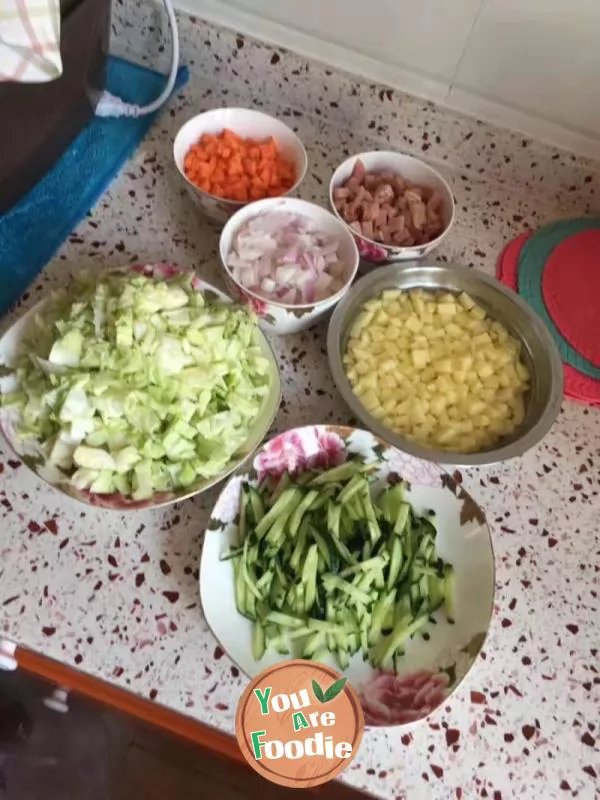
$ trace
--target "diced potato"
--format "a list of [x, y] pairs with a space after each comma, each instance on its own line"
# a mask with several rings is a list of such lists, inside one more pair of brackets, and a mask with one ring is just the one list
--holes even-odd
[[430, 359], [430, 353], [428, 349], [424, 348], [418, 349], [413, 349], [411, 354], [413, 363], [415, 367], [420, 368], [425, 367], [428, 363]]
[[437, 312], [439, 316], [443, 319], [449, 319], [453, 317], [457, 314], [457, 307], [453, 300], [452, 302], [441, 302], [437, 307]]
[[529, 372], [526, 366], [521, 362], [516, 362], [515, 367], [517, 375], [523, 382], [528, 382], [530, 377]]
[[450, 358], [443, 358], [433, 363], [433, 367], [437, 373], [442, 374], [449, 374], [453, 372], [452, 361]]
[[447, 401], [444, 396], [439, 395], [432, 399], [429, 406], [431, 412], [434, 416], [439, 417], [446, 407]]
[[378, 382], [381, 389], [389, 389], [393, 390], [396, 388], [397, 384], [396, 378], [391, 374], [385, 374], [379, 378]]
[[386, 411], [380, 406], [376, 407], [368, 410], [371, 415], [378, 419], [384, 420], [386, 417]]
[[475, 348], [483, 348], [493, 344], [492, 340], [488, 332], [483, 332], [473, 336], [472, 343]]
[[473, 363], [473, 357], [470, 355], [462, 355], [456, 357], [453, 361], [453, 369], [467, 372], [472, 369]]
[[494, 370], [489, 361], [479, 366], [477, 371], [479, 376], [484, 380], [488, 378], [494, 374]]
[[421, 319], [417, 316], [411, 315], [405, 322], [405, 328], [414, 333], [420, 332], [423, 328], [423, 323]]
[[458, 301], [465, 309], [470, 310], [475, 306], [475, 302], [469, 295], [463, 292], [458, 295]]
[[459, 401], [466, 401], [470, 394], [469, 387], [465, 383], [461, 383], [457, 382], [455, 386], [455, 391]]
[[522, 397], [518, 397], [513, 399], [511, 406], [512, 412], [512, 420], [515, 426], [519, 426], [523, 422], [525, 415], [525, 406]]
[[449, 322], [445, 327], [446, 333], [450, 336], [454, 338], [463, 337], [463, 330], [460, 326], [453, 322]]
[[373, 372], [369, 372], [369, 373], [361, 378], [361, 385], [366, 389], [377, 389], [377, 374]]
[[474, 319], [483, 321], [487, 316], [485, 311], [480, 307], [475, 305], [470, 309], [470, 313]]
[[368, 411], [377, 408], [379, 405], [379, 399], [377, 395], [373, 389], [369, 389], [362, 397], [362, 401]]
[[422, 296], [412, 294], [411, 298], [412, 306], [417, 315], [421, 316], [426, 310], [425, 302]]
[[343, 364], [350, 383], [357, 396], [373, 416], [401, 435], [432, 446], [462, 452], [474, 452], [489, 447], [520, 425], [525, 415], [524, 395], [529, 384], [529, 372], [521, 357], [521, 344], [499, 322], [492, 319], [468, 295], [422, 290], [401, 291], [392, 289], [367, 302], [352, 325]]
[[385, 328], [378, 326], [372, 326], [370, 329], [371, 338], [373, 342], [378, 342], [386, 340], [386, 333]]

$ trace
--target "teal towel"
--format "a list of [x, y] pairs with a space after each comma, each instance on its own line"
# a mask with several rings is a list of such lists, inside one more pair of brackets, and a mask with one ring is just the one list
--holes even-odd
[[[97, 201], [146, 134], [155, 118], [154, 114], [137, 118], [93, 118], [53, 167], [23, 199], [0, 219], [0, 315], [16, 301], [49, 261], [62, 243]], [[107, 61], [107, 88], [113, 94], [138, 105], [147, 104], [161, 93], [166, 77], [151, 70], [112, 56]], [[188, 70], [184, 67], [178, 71], [176, 88], [183, 86], [188, 80]]]

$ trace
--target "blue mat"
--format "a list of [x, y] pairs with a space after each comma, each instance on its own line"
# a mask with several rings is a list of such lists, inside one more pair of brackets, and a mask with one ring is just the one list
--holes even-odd
[[[0, 218], [0, 315], [16, 301], [49, 261], [62, 243], [96, 202], [146, 134], [157, 115], [135, 118], [94, 118], [78, 136], [56, 164], [20, 203]], [[164, 87], [165, 77], [151, 70], [111, 56], [107, 63], [107, 89], [128, 102], [144, 105], [156, 98]], [[188, 78], [187, 67], [178, 71], [176, 89], [185, 84]]]

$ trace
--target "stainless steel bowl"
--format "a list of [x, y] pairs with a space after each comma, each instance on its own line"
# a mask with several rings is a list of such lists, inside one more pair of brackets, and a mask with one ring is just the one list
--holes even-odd
[[[404, 263], [376, 269], [356, 283], [336, 307], [329, 324], [327, 346], [330, 365], [335, 384], [351, 410], [370, 430], [401, 450], [427, 460], [464, 467], [487, 465], [521, 455], [541, 440], [550, 429], [559, 412], [563, 393], [563, 367], [557, 348], [545, 325], [521, 298], [494, 278], [478, 270], [456, 265], [438, 264]], [[349, 329], [366, 301], [380, 295], [383, 290], [392, 288], [408, 290], [416, 288], [439, 289], [454, 292], [465, 292], [472, 297], [495, 319], [502, 323], [523, 345], [523, 357], [531, 375], [531, 386], [525, 398], [526, 412], [524, 421], [517, 430], [489, 449], [467, 454], [431, 448], [409, 440], [389, 429], [367, 411], [353, 391], [344, 371], [342, 358], [346, 348]]]

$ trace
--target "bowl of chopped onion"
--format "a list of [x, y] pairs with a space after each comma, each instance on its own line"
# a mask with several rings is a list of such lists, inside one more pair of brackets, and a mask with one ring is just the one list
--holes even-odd
[[371, 151], [349, 157], [335, 171], [330, 182], [329, 197], [332, 210], [354, 234], [362, 261], [372, 265], [378, 265], [421, 258], [438, 246], [447, 235], [454, 221], [455, 205], [451, 189], [440, 173], [424, 162], [411, 156], [391, 151]]
[[405, 452], [435, 462], [467, 467], [487, 465], [521, 455], [540, 441], [553, 425], [562, 404], [563, 372], [559, 352], [546, 326], [521, 298], [492, 277], [477, 270], [455, 265], [428, 264], [424, 265], [392, 265], [373, 271], [361, 279], [338, 305], [329, 324], [327, 347], [333, 379], [351, 410], [372, 431]]
[[264, 330], [278, 334], [293, 334], [310, 328], [339, 301], [351, 285], [358, 269], [359, 253], [352, 235], [345, 225], [327, 210], [315, 204], [294, 198], [277, 198], [254, 202], [239, 211], [226, 223], [220, 238], [220, 257], [226, 285], [230, 294], [252, 308]]

